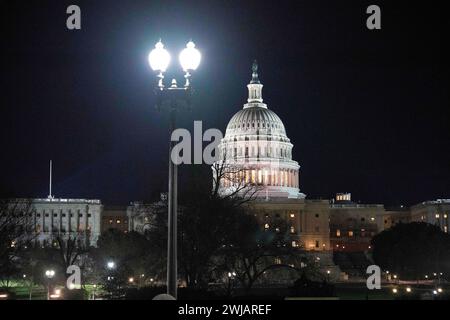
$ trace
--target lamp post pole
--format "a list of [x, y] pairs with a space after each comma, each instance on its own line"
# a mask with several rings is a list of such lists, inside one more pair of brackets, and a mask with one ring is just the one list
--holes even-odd
[[54, 275], [55, 275], [55, 271], [53, 270], [46, 270], [45, 274], [47, 278], [47, 300], [50, 300], [50, 282]]
[[[158, 76], [159, 80], [155, 93], [156, 93], [157, 101], [156, 105], [158, 110], [164, 109], [168, 109], [169, 115], [169, 133], [171, 138], [173, 132], [176, 128], [176, 112], [183, 108], [189, 108], [191, 92], [190, 75], [189, 70], [195, 70], [199, 65], [201, 58], [200, 52], [195, 48], [195, 44], [191, 41], [187, 43], [186, 48], [182, 50], [179, 56], [181, 66], [185, 72], [185, 85], [179, 88], [175, 79], [172, 80], [171, 86], [166, 88], [163, 83], [164, 77], [163, 73], [165, 72], [170, 62], [170, 55], [160, 40], [149, 54], [149, 64], [152, 69], [159, 72]], [[176, 142], [170, 138], [169, 151], [168, 213], [168, 223], [167, 290], [167, 294], [177, 299], [177, 199], [177, 173], [178, 155], [171, 155]]]
[[[172, 151], [175, 143], [170, 139], [169, 156], [169, 173], [168, 196], [168, 251], [167, 274], [167, 293], [171, 295], [176, 299], [177, 297], [177, 180], [178, 176], [177, 171], [177, 165], [172, 160]], [[171, 106], [170, 115], [170, 125], [169, 123], [170, 131], [170, 136], [175, 129], [176, 122], [176, 113], [175, 106]]]
[[[178, 178], [177, 169], [178, 168], [176, 154], [171, 154], [176, 142], [170, 139], [169, 150], [168, 202], [168, 226], [167, 271], [167, 293], [176, 299], [177, 297], [177, 211], [177, 194], [178, 186], [177, 182]], [[158, 109], [164, 108], [168, 109], [169, 115], [169, 135], [171, 136], [176, 127], [176, 113], [181, 109], [190, 107], [190, 98], [191, 88], [188, 81], [184, 87], [178, 87], [175, 80], [172, 80], [172, 85], [166, 89], [164, 86], [159, 86], [156, 91], [158, 99], [157, 105]]]

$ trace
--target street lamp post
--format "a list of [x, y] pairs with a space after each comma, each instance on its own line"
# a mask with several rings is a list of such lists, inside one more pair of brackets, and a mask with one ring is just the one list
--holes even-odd
[[[201, 55], [199, 51], [195, 48], [195, 44], [191, 41], [187, 43], [186, 48], [182, 50], [179, 56], [180, 63], [185, 73], [185, 85], [179, 88], [175, 79], [172, 80], [170, 87], [165, 87], [163, 82], [164, 78], [164, 73], [169, 65], [170, 61], [170, 55], [160, 40], [155, 47], [150, 53], [148, 58], [150, 66], [154, 71], [159, 71], [158, 78], [159, 78], [158, 85], [155, 91], [157, 99], [156, 105], [158, 110], [164, 109], [168, 109], [169, 115], [169, 125], [170, 135], [176, 129], [176, 113], [179, 109], [189, 106], [192, 90], [190, 82], [190, 71], [196, 70], [200, 63]], [[168, 212], [168, 246], [167, 269], [167, 293], [177, 299], [177, 175], [177, 165], [172, 158], [172, 152], [175, 142], [170, 139], [169, 154]]]
[[54, 276], [55, 275], [55, 271], [53, 270], [46, 270], [45, 274], [47, 278], [47, 300], [50, 300], [50, 282], [51, 280]]

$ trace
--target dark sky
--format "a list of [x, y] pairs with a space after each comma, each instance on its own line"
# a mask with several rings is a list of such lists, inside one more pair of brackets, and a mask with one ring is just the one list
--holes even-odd
[[[191, 37], [203, 53], [203, 61], [194, 76], [196, 98], [192, 112], [184, 114], [181, 126], [191, 128], [194, 120], [204, 120], [203, 127], [225, 129], [228, 121], [246, 100], [252, 59], [258, 59], [265, 102], [282, 118], [294, 147], [293, 156], [301, 165], [300, 189], [311, 198], [332, 196], [335, 192], [352, 191], [354, 201], [391, 204], [407, 204], [450, 196], [449, 50], [444, 48], [449, 38], [448, 12], [437, 2], [383, 1], [178, 1], [29, 1], [2, 2], [2, 51], [0, 134], [1, 158], [0, 190], [2, 196], [10, 195], [39, 197], [47, 195], [48, 160], [54, 160], [54, 195], [60, 197], [100, 198], [109, 205], [147, 198], [151, 192], [163, 188], [167, 172], [168, 130], [166, 120], [154, 107], [153, 87], [156, 81], [147, 63], [147, 54], [160, 37], [172, 53], [173, 61], [168, 76], [183, 78], [175, 57]], [[367, 5], [376, 3], [382, 9], [382, 30], [370, 31], [365, 26]], [[66, 7], [76, 3], [81, 7], [82, 28], [79, 32], [66, 30]]]

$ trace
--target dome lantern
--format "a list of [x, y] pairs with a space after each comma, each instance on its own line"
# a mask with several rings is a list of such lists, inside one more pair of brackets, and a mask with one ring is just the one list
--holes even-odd
[[265, 107], [267, 106], [261, 102], [263, 102], [262, 95], [262, 89], [263, 85], [260, 82], [258, 74], [258, 65], [256, 60], [254, 60], [252, 67], [252, 79], [250, 82], [247, 86], [249, 91], [248, 104], [245, 105], [244, 108], [248, 107], [252, 107], [256, 106], [261, 107]]

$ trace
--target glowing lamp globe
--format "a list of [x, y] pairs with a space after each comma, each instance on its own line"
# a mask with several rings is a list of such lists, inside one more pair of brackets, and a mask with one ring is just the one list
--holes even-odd
[[155, 71], [165, 72], [166, 70], [169, 65], [171, 58], [169, 53], [164, 47], [163, 43], [160, 41], [158, 41], [155, 46], [155, 50], [154, 48], [149, 54], [148, 59], [151, 69]]
[[186, 48], [182, 50], [179, 56], [179, 61], [184, 71], [192, 70], [196, 70], [200, 63], [201, 59], [201, 54], [198, 49], [195, 48], [195, 45], [193, 41], [189, 41], [186, 46]]

